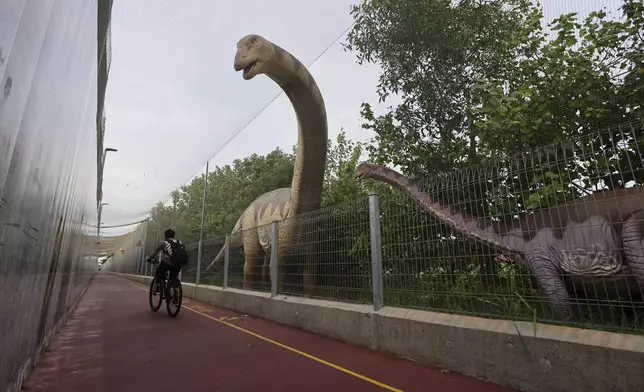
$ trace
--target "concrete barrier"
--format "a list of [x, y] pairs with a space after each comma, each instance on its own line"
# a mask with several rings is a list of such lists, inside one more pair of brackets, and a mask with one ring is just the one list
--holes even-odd
[[[644, 336], [607, 332], [544, 324], [492, 319], [390, 307], [374, 312], [372, 305], [361, 305], [280, 295], [271, 298], [269, 294], [233, 289], [184, 283], [184, 296], [250, 315], [285, 324], [355, 344], [364, 346], [527, 392], [569, 392], [644, 391]], [[151, 277], [120, 275], [129, 279], [149, 284]]]
[[4, 392], [18, 392], [24, 390], [24, 385], [35, 368], [38, 365], [43, 354], [49, 347], [52, 340], [66, 323], [69, 317], [75, 309], [84, 296], [89, 286], [92, 282], [96, 275], [96, 272], [93, 272], [92, 276], [87, 284], [83, 287], [81, 291], [74, 299], [68, 308], [49, 330], [44, 337], [42, 341], [37, 348], [35, 354], [27, 358], [26, 360], [19, 369], [16, 376], [10, 381]]

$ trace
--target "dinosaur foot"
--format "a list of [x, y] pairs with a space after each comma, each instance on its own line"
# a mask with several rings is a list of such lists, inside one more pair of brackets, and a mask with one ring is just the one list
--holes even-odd
[[551, 316], [553, 320], [560, 322], [572, 322], [580, 320], [580, 315], [578, 311], [578, 307], [574, 306], [574, 304], [556, 304], [551, 307], [552, 311], [550, 316]]

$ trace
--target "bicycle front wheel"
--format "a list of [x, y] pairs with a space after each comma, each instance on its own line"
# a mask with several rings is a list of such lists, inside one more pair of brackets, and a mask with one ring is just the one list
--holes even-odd
[[170, 295], [166, 300], [166, 306], [168, 314], [172, 317], [177, 317], [181, 307], [182, 301], [182, 285], [183, 284], [179, 283], [176, 288], [171, 286], [169, 289]]
[[157, 292], [155, 289], [156, 282], [156, 278], [153, 278], [150, 285], [149, 292], [149, 302], [151, 310], [155, 312], [159, 309], [162, 303], [163, 299], [162, 294], [162, 290]]

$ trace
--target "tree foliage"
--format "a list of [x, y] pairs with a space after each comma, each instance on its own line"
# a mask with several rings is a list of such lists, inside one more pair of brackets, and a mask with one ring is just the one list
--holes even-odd
[[509, 39], [522, 24], [528, 2], [521, 0], [466, 1], [437, 0], [363, 0], [351, 10], [355, 23], [348, 36], [347, 49], [355, 52], [360, 63], [366, 62], [375, 63], [382, 67], [377, 93], [383, 101], [391, 95], [399, 95], [402, 103], [385, 115], [376, 116], [368, 103], [363, 104], [362, 115], [365, 120], [364, 128], [375, 131], [375, 141], [369, 148], [374, 160], [391, 163], [414, 175], [422, 173], [425, 177], [469, 164], [477, 161], [477, 150], [465, 110], [472, 102], [473, 89], [478, 79], [491, 77], [502, 78], [507, 72], [510, 53], [505, 49], [504, 40]]
[[[623, 144], [632, 144], [635, 136], [632, 129], [605, 131], [643, 116], [643, 101], [641, 76], [644, 47], [644, 26], [642, 18], [642, 3], [626, 1], [623, 8], [623, 20], [610, 20], [604, 11], [591, 12], [585, 20], [579, 22], [574, 13], [562, 15], [548, 24], [555, 37], [550, 41], [541, 27], [543, 15], [540, 9], [533, 8], [525, 23], [505, 44], [514, 59], [508, 77], [480, 79], [474, 89], [476, 101], [469, 109], [473, 129], [488, 156], [509, 157], [551, 143], [550, 151], [544, 152], [542, 165], [531, 164], [525, 169], [533, 172], [532, 178], [513, 182], [514, 189], [524, 189], [525, 208], [531, 209], [555, 204], [564, 200], [585, 195], [587, 190], [608, 189], [625, 186], [627, 182], [643, 183], [642, 162], [644, 157], [637, 151], [617, 147]], [[582, 188], [571, 185], [571, 180], [581, 180]], [[573, 162], [570, 158], [574, 155], [581, 158], [581, 162]], [[590, 183], [582, 178], [590, 178], [602, 183]], [[568, 162], [562, 162], [563, 156], [568, 156]]]
[[[295, 151], [289, 154], [278, 148], [264, 156], [254, 154], [248, 157], [234, 160], [232, 165], [226, 165], [209, 171], [206, 198], [206, 211], [204, 223], [205, 238], [222, 235], [230, 231], [245, 208], [258, 196], [274, 189], [291, 186], [295, 160]], [[365, 187], [356, 181], [354, 175], [355, 169], [363, 152], [363, 144], [346, 138], [346, 133], [342, 130], [338, 135], [335, 143], [328, 141], [328, 153], [322, 199], [323, 206], [345, 203], [366, 195]], [[151, 211], [151, 220], [148, 224], [148, 232], [153, 238], [157, 222], [159, 222], [159, 230], [156, 236], [157, 240], [165, 229], [171, 226], [186, 243], [198, 241], [200, 228], [204, 183], [204, 175], [194, 177], [191, 182], [172, 194], [172, 202], [165, 206], [159, 202]], [[174, 214], [174, 226], [172, 218]]]
[[643, 109], [641, 69], [644, 53], [644, 22], [641, 15], [642, 3], [627, 2], [625, 10], [625, 19], [611, 22], [604, 11], [591, 12], [584, 21], [578, 21], [575, 13], [561, 15], [548, 25], [557, 36], [550, 41], [541, 27], [543, 15], [540, 9], [533, 9], [522, 26], [504, 42], [511, 59], [511, 72], [501, 78], [490, 76], [480, 79], [474, 88], [477, 101], [470, 111], [477, 135], [482, 139], [489, 152], [508, 154], [534, 148], [548, 142], [558, 142], [597, 131], [599, 127], [614, 125], [643, 116]]
[[625, 0], [622, 20], [613, 21], [602, 11], [592, 12], [584, 23], [577, 23], [574, 14], [563, 15], [549, 25], [556, 33], [556, 38], [548, 42], [541, 10], [529, 2], [517, 0], [429, 0], [423, 1], [363, 0], [351, 10], [355, 23], [349, 34], [347, 48], [357, 55], [359, 63], [370, 62], [382, 66], [378, 89], [381, 101], [398, 94], [403, 102], [383, 115], [376, 115], [368, 102], [362, 105], [363, 128], [376, 132], [374, 139], [368, 147], [372, 160], [397, 165], [413, 177], [424, 178], [479, 162], [481, 158], [525, 151], [538, 145], [598, 129], [642, 114], [642, 6], [640, 2]]

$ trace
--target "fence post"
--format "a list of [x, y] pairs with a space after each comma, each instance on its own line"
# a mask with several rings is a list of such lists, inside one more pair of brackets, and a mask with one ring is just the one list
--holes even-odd
[[229, 251], [230, 235], [226, 233], [224, 248], [224, 271], [223, 282], [222, 286], [224, 289], [227, 288], [228, 284], [229, 266]]
[[144, 261], [142, 256], [143, 254], [142, 250], [144, 249], [144, 246], [140, 247], [137, 247], [137, 258], [135, 275], [141, 275], [141, 273], [143, 266]]
[[142, 226], [143, 234], [141, 252], [141, 275], [143, 275], [144, 268], [147, 263], [145, 262], [146, 256], [147, 231], [148, 226], [147, 221], [142, 224]]
[[[144, 262], [143, 269], [143, 276], [147, 276], [148, 266], [149, 263], [148, 262]], [[144, 259], [145, 259], [147, 255], [145, 253], [145, 246], [144, 248]]]
[[175, 226], [175, 222], [176, 206], [176, 201], [173, 196], [173, 207], [171, 221], [171, 227], [173, 230]]
[[277, 295], [277, 274], [278, 270], [277, 266], [278, 244], [278, 221], [273, 221], [271, 225], [271, 250], [269, 267], [270, 269], [271, 294], [271, 298]]
[[[157, 243], [157, 237], [159, 225], [159, 219], [157, 216], [155, 224], [155, 228], [153, 236], [153, 246], [156, 247]], [[146, 277], [151, 276], [153, 271], [152, 267], [150, 263], [146, 263], [145, 274]]]
[[[197, 266], [196, 269], [195, 285], [200, 285], [200, 272], [202, 261], [203, 236], [205, 216], [206, 206], [207, 187], [208, 181], [207, 177], [209, 170], [209, 161], [206, 164], [206, 170], [204, 176], [204, 182], [202, 202], [202, 206], [200, 228], [200, 234], [198, 246]], [[174, 212], [173, 214], [173, 220], [174, 218]]]
[[372, 289], [374, 310], [377, 311], [381, 309], [384, 305], [383, 269], [382, 264], [381, 241], [380, 219], [379, 202], [379, 198], [377, 192], [369, 192], [370, 237], [371, 249], [372, 279]]

